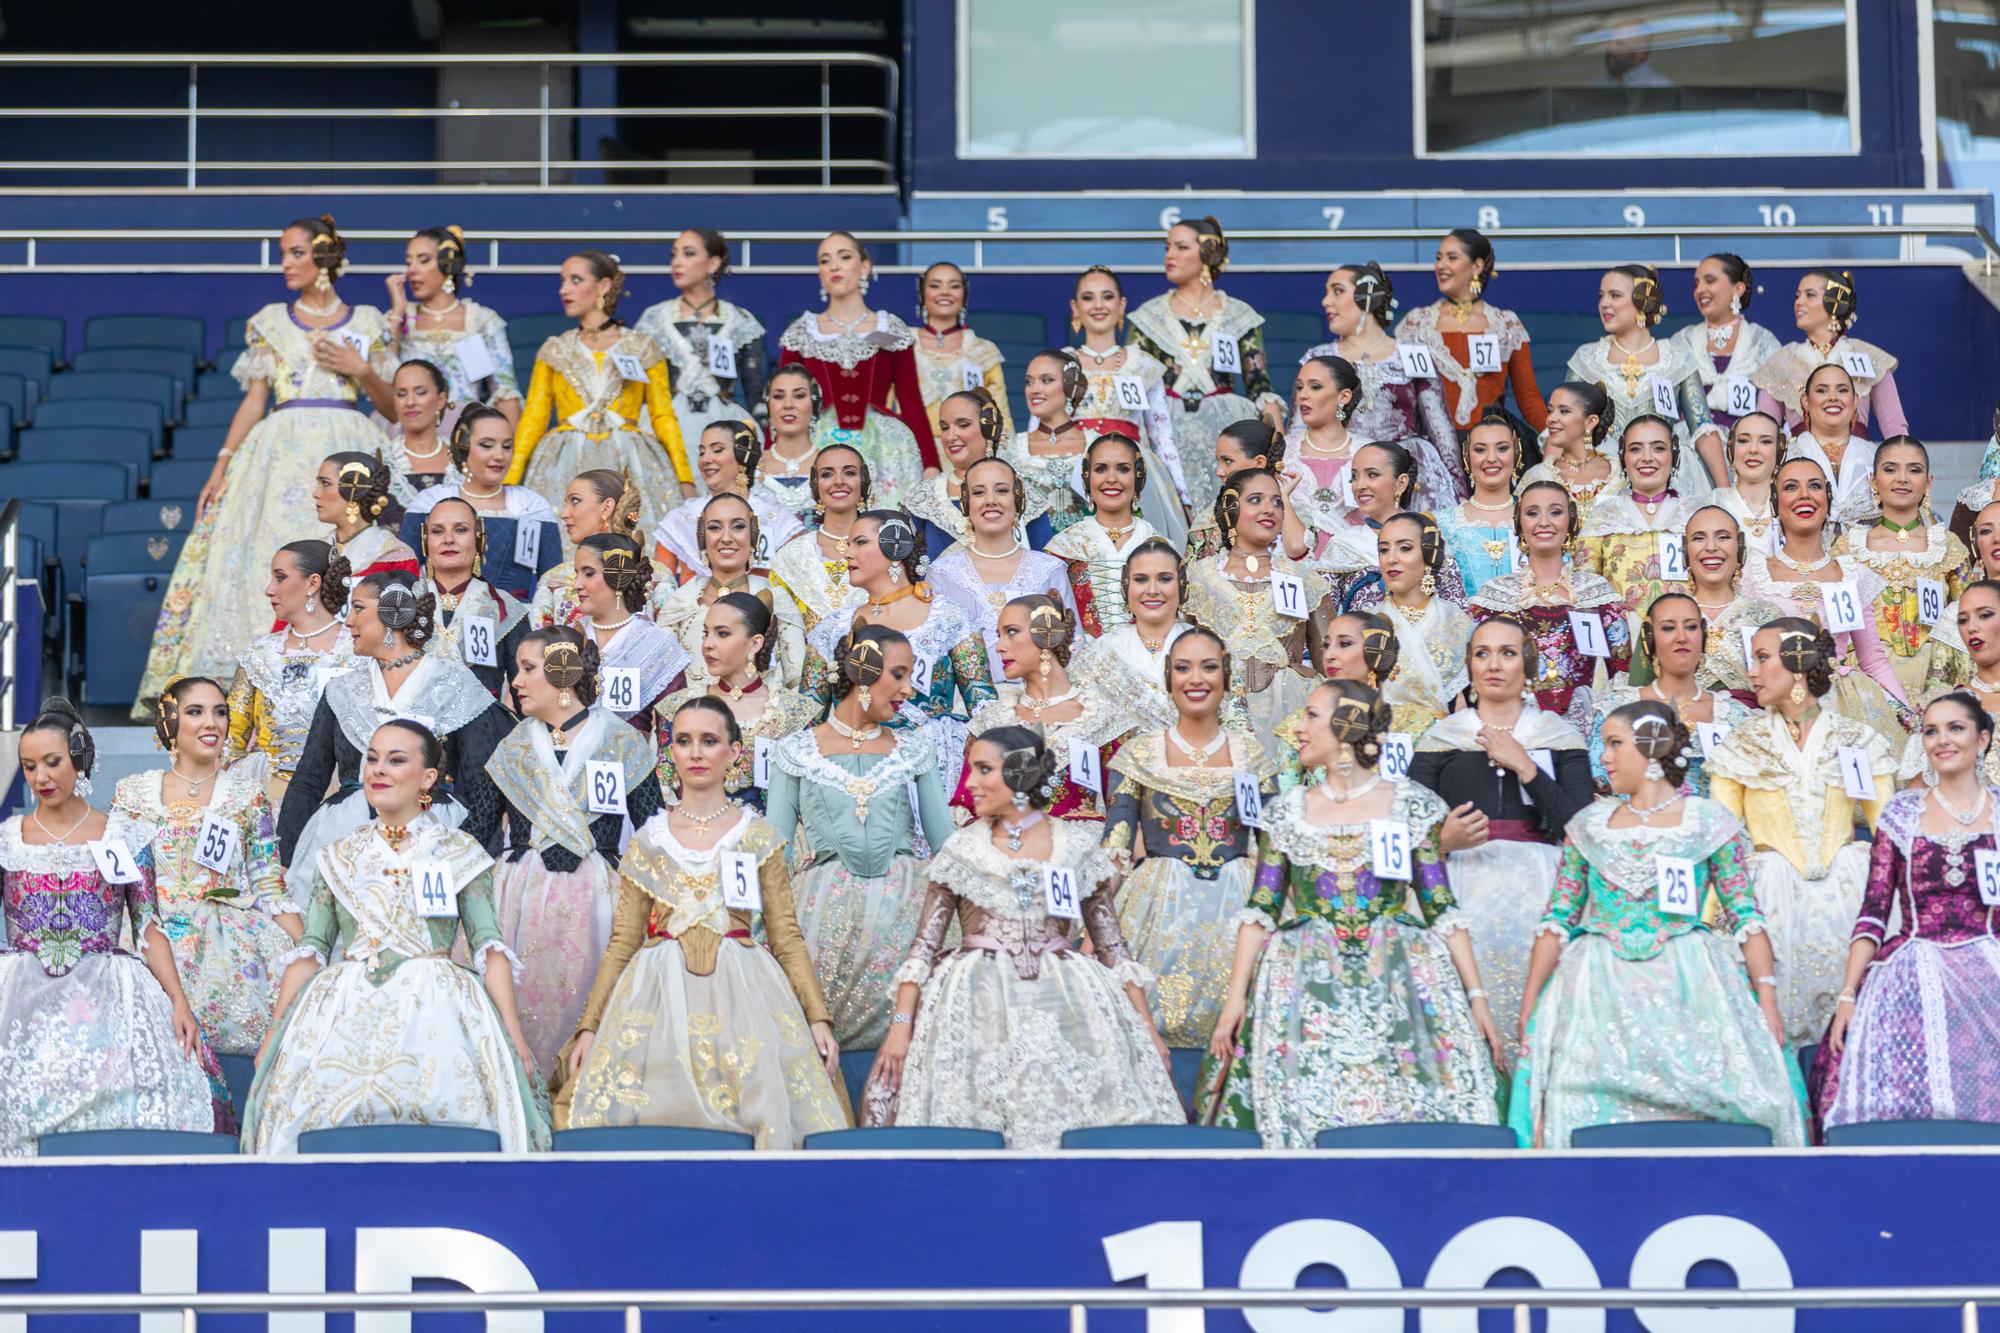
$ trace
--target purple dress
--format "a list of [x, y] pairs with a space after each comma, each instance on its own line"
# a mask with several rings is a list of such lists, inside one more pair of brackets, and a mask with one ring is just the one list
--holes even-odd
[[[2000, 940], [1994, 934], [1994, 910], [1981, 903], [1975, 853], [1997, 849], [1993, 818], [1963, 832], [1935, 836], [1918, 833], [1925, 793], [1905, 790], [1886, 803], [1877, 826], [1866, 889], [1853, 936], [1884, 941], [1861, 986], [1841, 1058], [1822, 1045], [1812, 1074], [1814, 1110], [1826, 1126], [1881, 1120], [1955, 1120], [2000, 1122]], [[2000, 813], [2000, 789], [1989, 789], [1990, 809]], [[1892, 910], [1898, 914], [1899, 933], [1887, 937]]]

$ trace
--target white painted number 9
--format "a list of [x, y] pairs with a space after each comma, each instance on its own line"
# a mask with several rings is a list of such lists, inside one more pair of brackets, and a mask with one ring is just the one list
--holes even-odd
[[1626, 205], [1623, 210], [1624, 221], [1631, 227], [1643, 227], [1646, 223], [1646, 215], [1643, 208], [1637, 205]]

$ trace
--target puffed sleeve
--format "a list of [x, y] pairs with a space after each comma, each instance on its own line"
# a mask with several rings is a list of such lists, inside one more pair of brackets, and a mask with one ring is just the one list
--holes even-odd
[[1535, 379], [1531, 348], [1525, 341], [1508, 359], [1506, 370], [1518, 413], [1536, 433], [1540, 433], [1546, 429], [1547, 405]]
[[1904, 858], [1894, 838], [1879, 835], [1872, 842], [1868, 876], [1852, 939], [1868, 938], [1880, 943], [1885, 939], [1895, 887], [1904, 877]]
[[520, 483], [530, 459], [541, 438], [548, 431], [555, 400], [555, 374], [546, 361], [538, 356], [532, 370], [529, 389], [516, 431], [514, 456], [504, 482], [511, 485]]
[[1136, 778], [1128, 774], [1107, 770], [1110, 785], [1106, 798], [1106, 813], [1103, 846], [1121, 871], [1129, 869], [1139, 837], [1140, 804], [1144, 788]]
[[253, 731], [252, 713], [256, 691], [250, 682], [246, 670], [238, 665], [228, 691], [229, 727], [225, 753], [225, 765], [232, 764], [246, 755], [254, 748], [251, 742]]
[[1465, 924], [1450, 887], [1441, 838], [1442, 820], [1430, 825], [1412, 849], [1413, 875], [1411, 885], [1418, 909], [1426, 926], [1442, 934], [1464, 928]]
[[760, 867], [760, 887], [763, 923], [766, 943], [782, 969], [808, 1023], [831, 1022], [831, 1017], [821, 986], [798, 924], [791, 880], [782, 851], [765, 855]]
[[956, 689], [963, 700], [968, 715], [997, 696], [983, 638], [975, 633], [953, 648], [949, 654]]
[[149, 928], [159, 932], [157, 888], [151, 843], [141, 841], [134, 846], [128, 841], [128, 849], [133, 857], [139, 878], [121, 886], [136, 948], [146, 947], [145, 933]]
[[274, 380], [276, 374], [277, 362], [275, 352], [262, 330], [259, 319], [253, 317], [246, 325], [246, 345], [231, 369], [232, 376], [246, 392], [253, 382]]
[[506, 400], [519, 400], [522, 396], [518, 383], [512, 350], [506, 336], [506, 323], [496, 316], [486, 323], [479, 336], [485, 344], [495, 369], [492, 379], [493, 389], [488, 402], [495, 405]]
[[323, 968], [328, 965], [339, 930], [339, 922], [335, 899], [330, 888], [315, 869], [311, 876], [311, 888], [301, 936], [295, 947], [277, 959], [273, 968], [281, 974], [294, 961], [310, 957]]
[[684, 484], [691, 484], [692, 476], [680, 427], [672, 402], [672, 387], [667, 363], [663, 357], [647, 369], [645, 392], [648, 415], [655, 435], [670, 458], [677, 479]]
[[1881, 376], [1867, 396], [1867, 409], [1872, 423], [1877, 427], [1876, 438], [1885, 439], [1908, 433], [1909, 428], [1893, 372]]
[[926, 765], [915, 779], [918, 797], [917, 815], [927, 841], [933, 849], [942, 847], [946, 839], [954, 832], [955, 826], [935, 765]]
[[1134, 957], [1120, 925], [1112, 887], [1113, 879], [1106, 878], [1079, 903], [1083, 926], [1091, 941], [1097, 958], [1112, 969], [1115, 981], [1151, 991], [1157, 984], [1157, 977]]
[[766, 820], [786, 841], [788, 859], [796, 836], [800, 814], [800, 779], [774, 760], [770, 766], [770, 784], [766, 794]]
[[808, 641], [797, 687], [803, 695], [818, 700], [823, 706], [829, 706], [833, 703], [831, 667], [815, 647]]

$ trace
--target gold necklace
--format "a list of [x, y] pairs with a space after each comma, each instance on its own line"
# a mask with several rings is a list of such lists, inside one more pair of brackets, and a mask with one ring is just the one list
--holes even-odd
[[407, 826], [392, 825], [385, 822], [377, 825], [382, 837], [392, 850], [400, 854], [408, 838], [409, 830]]
[[822, 526], [818, 531], [817, 535], [824, 539], [831, 539], [833, 543], [837, 557], [844, 560], [848, 554], [848, 545], [851, 538], [851, 526], [849, 532], [845, 534], [835, 534], [830, 532]]
[[1649, 336], [1646, 344], [1635, 350], [1626, 348], [1614, 337], [1609, 339], [1613, 347], [1624, 354], [1624, 360], [1619, 364], [1618, 368], [1625, 381], [1625, 390], [1628, 397], [1635, 393], [1639, 381], [1645, 376], [1646, 368], [1638, 359], [1639, 354], [1655, 348], [1657, 340]]
[[1059, 695], [1049, 696], [1039, 700], [1024, 693], [1018, 701], [1019, 705], [1033, 711], [1039, 720], [1041, 714], [1048, 709], [1076, 700], [1078, 693], [1074, 687]]
[[724, 804], [714, 811], [705, 814], [692, 811], [683, 804], [676, 807], [676, 811], [705, 834], [714, 823], [737, 808], [725, 800]]
[[1432, 603], [1427, 601], [1420, 606], [1414, 607], [1398, 602], [1390, 598], [1391, 604], [1395, 606], [1413, 626], [1422, 622], [1431, 608]]
[[1480, 304], [1480, 298], [1476, 296], [1466, 301], [1460, 302], [1446, 297], [1446, 303], [1458, 327], [1463, 329]]

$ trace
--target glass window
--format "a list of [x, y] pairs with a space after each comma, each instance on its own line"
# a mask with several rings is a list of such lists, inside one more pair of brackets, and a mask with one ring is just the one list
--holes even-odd
[[959, 0], [959, 153], [960, 157], [1222, 158], [1255, 156], [1255, 133], [1251, 107], [1250, 0]]
[[1421, 152], [1496, 155], [1727, 156], [1849, 153], [1856, 150], [1851, 0], [1581, 0], [1551, 4], [1541, 0], [1411, 0], [1420, 7]]
[[1940, 188], [2000, 190], [2000, 0], [1937, 0], [1934, 15], [1936, 133]]

